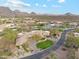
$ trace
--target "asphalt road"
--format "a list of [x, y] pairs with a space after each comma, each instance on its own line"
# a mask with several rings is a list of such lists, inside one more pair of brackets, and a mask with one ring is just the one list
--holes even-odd
[[55, 51], [56, 50], [62, 45], [63, 45], [66, 39], [66, 36], [67, 32], [71, 31], [72, 30], [74, 29], [67, 29], [69, 30], [64, 30], [64, 32], [62, 33], [60, 38], [58, 42], [53, 46], [52, 46], [45, 50], [32, 55], [22, 58], [20, 59], [40, 59], [45, 56], [49, 54], [51, 51]]

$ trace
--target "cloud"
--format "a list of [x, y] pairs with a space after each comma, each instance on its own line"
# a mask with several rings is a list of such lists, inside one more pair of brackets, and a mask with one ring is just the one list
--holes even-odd
[[39, 4], [37, 3], [35, 3], [35, 6], [39, 6]]
[[32, 6], [28, 3], [24, 3], [23, 1], [19, 0], [6, 0], [8, 1], [4, 4], [3, 5], [3, 6], [10, 7], [12, 9], [20, 9], [25, 7], [29, 7]]
[[66, 1], [64, 0], [58, 0], [59, 3], [64, 3]]
[[42, 7], [44, 7], [44, 8], [48, 6], [45, 4], [44, 3]]
[[20, 0], [8, 0], [8, 4], [16, 5], [16, 7], [21, 6], [25, 6], [29, 7], [32, 6], [28, 3], [25, 3]]

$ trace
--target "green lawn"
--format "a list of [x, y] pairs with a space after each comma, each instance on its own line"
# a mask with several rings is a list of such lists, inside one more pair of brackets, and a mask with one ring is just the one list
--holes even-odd
[[45, 49], [53, 45], [53, 42], [51, 40], [47, 40], [42, 42], [37, 43], [36, 47], [37, 45], [37, 48], [44, 49]]

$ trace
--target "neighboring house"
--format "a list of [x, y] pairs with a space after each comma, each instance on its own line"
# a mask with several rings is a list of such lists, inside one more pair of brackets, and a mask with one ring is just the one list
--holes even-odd
[[17, 34], [18, 38], [24, 35], [24, 33], [19, 33]]
[[77, 25], [77, 23], [75, 22], [72, 22], [68, 24], [72, 25]]
[[56, 26], [57, 25], [53, 23], [49, 24], [52, 26]]
[[79, 33], [75, 32], [74, 35], [75, 37], [79, 37]]
[[25, 20], [32, 20], [34, 18], [28, 17], [26, 17]]
[[77, 28], [79, 28], [79, 24], [78, 23]]
[[3, 21], [7, 19], [0, 19], [1, 20]]
[[56, 26], [57, 25], [53, 23], [49, 23], [45, 25], [44, 28], [46, 29], [50, 29]]
[[43, 37], [51, 35], [50, 34], [50, 32], [48, 31], [36, 30], [29, 32], [30, 37], [31, 36], [35, 34], [38, 35], [39, 35]]
[[37, 22], [37, 24], [47, 24], [49, 22]]
[[0, 32], [3, 32], [3, 29], [0, 29]]
[[1, 26], [0, 24], [0, 32], [1, 32], [6, 28], [6, 24], [2, 24]]
[[36, 22], [33, 20], [26, 20], [28, 21], [25, 20], [26, 25], [27, 24], [31, 24]]
[[16, 25], [14, 24], [6, 24], [6, 27], [11, 28], [16, 28]]
[[64, 23], [60, 21], [54, 21], [50, 23], [52, 24], [50, 25], [55, 26], [60, 26]]
[[76, 22], [73, 22], [69, 23], [71, 27], [76, 27], [78, 24]]

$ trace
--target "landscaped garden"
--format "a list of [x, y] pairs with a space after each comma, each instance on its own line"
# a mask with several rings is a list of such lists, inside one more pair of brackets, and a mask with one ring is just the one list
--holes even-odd
[[45, 49], [53, 45], [54, 44], [53, 41], [49, 40], [47, 40], [37, 43], [36, 47], [37, 45], [37, 48], [41, 49]]

